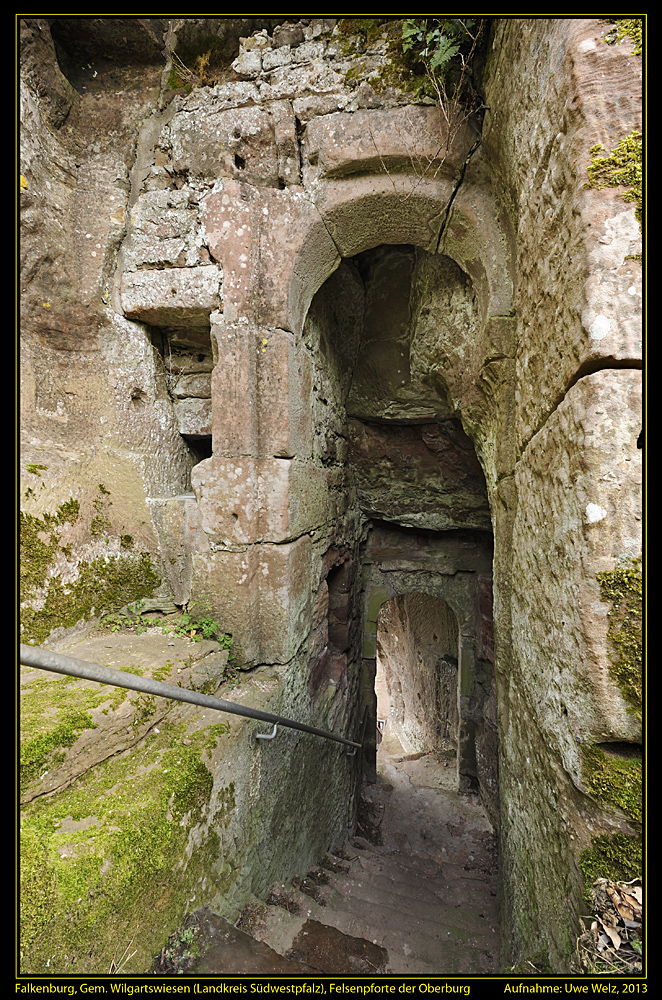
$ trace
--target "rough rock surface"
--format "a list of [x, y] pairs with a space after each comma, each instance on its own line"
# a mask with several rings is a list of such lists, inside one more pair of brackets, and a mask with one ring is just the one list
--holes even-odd
[[[232, 634], [236, 667], [274, 670], [277, 701], [325, 726], [355, 732], [368, 714], [364, 773], [374, 777], [376, 646], [381, 605], [414, 593], [447, 602], [458, 623], [458, 767], [461, 780], [477, 786], [500, 837], [505, 966], [534, 957], [554, 972], [567, 972], [575, 944], [566, 929], [581, 913], [586, 856], [617, 834], [636, 848], [640, 819], [627, 748], [639, 748], [636, 598], [640, 570], [641, 296], [640, 234], [634, 208], [619, 189], [586, 188], [594, 145], [608, 149], [641, 127], [641, 62], [629, 39], [606, 45], [607, 25], [598, 19], [491, 18], [478, 76], [486, 116], [469, 119], [451, 142], [437, 108], [378, 75], [393, 57], [391, 21], [368, 36], [352, 18], [68, 18], [21, 18], [21, 206], [23, 639], [62, 637], [134, 599], [206, 600], [223, 631]], [[338, 777], [320, 818], [313, 772], [298, 767], [297, 748], [281, 781], [279, 801], [243, 799], [233, 822], [248, 837], [241, 875], [204, 895], [229, 911], [272, 866], [251, 834], [257, 816], [278, 843], [310, 856], [355, 820], [359, 770]], [[39, 882], [39, 845], [31, 877], [43, 903], [59, 892], [56, 875]], [[258, 780], [243, 749], [236, 757], [251, 789]], [[27, 964], [47, 958], [28, 944]]]

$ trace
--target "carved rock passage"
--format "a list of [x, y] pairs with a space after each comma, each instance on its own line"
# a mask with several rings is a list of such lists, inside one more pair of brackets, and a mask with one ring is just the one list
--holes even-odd
[[[51, 581], [73, 586], [93, 560], [120, 567], [131, 546], [151, 559], [176, 602], [207, 596], [223, 629], [233, 633], [237, 665], [280, 664], [283, 703], [319, 723], [350, 729], [372, 705], [377, 612], [385, 600], [415, 591], [440, 598], [450, 578], [473, 570], [436, 546], [443, 532], [493, 530], [494, 539], [494, 647], [485, 641], [490, 571], [480, 573], [460, 635], [460, 755], [501, 829], [506, 965], [544, 952], [553, 971], [567, 971], [572, 946], [563, 931], [582, 908], [581, 853], [597, 835], [637, 834], [632, 816], [591, 793], [581, 747], [639, 740], [638, 722], [613, 678], [608, 611], [597, 579], [640, 554], [640, 269], [637, 219], [619, 191], [584, 189], [593, 144], [609, 148], [640, 125], [640, 61], [628, 40], [608, 47], [599, 20], [494, 19], [483, 86], [486, 115], [481, 145], [468, 125], [441, 159], [445, 127], [438, 110], [394, 89], [377, 92], [369, 77], [386, 59], [385, 39], [360, 54], [333, 19], [303, 19], [296, 24], [213, 18], [105, 20], [25, 18], [22, 30], [23, 424], [22, 492], [26, 514], [42, 518], [73, 498], [95, 512], [100, 482], [109, 497], [101, 536], [84, 519], [59, 525], [60, 543], [29, 603], [39, 612]], [[218, 38], [218, 57], [233, 60], [233, 79], [187, 91], [168, 88], [172, 49], [191, 50], [210, 33]], [[374, 519], [419, 533], [407, 557], [373, 560]], [[340, 826], [357, 775], [337, 781], [328, 829]], [[500, 804], [494, 760], [498, 725]], [[177, 344], [191, 356], [177, 371]]]

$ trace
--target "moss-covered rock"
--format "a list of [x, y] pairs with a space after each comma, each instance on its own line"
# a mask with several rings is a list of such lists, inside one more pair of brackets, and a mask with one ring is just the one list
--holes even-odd
[[642, 875], [642, 842], [636, 837], [618, 833], [613, 835], [603, 835], [593, 838], [591, 845], [582, 852], [579, 859], [579, 864], [586, 880], [586, 898], [590, 899], [592, 884], [598, 878], [605, 878], [614, 881], [629, 881]]
[[607, 44], [617, 44], [627, 37], [631, 39], [633, 43], [633, 55], [641, 55], [643, 48], [643, 39], [642, 35], [643, 23], [642, 18], [616, 18], [608, 20], [610, 24], [615, 22], [615, 26], [606, 34], [604, 39]]
[[624, 812], [638, 824], [642, 819], [642, 764], [640, 759], [629, 758], [606, 752], [598, 746], [586, 747], [582, 754], [584, 769], [584, 779], [591, 794], [600, 802], [615, 806]]
[[606, 155], [605, 147], [601, 144], [593, 145], [589, 151], [593, 157], [588, 172], [590, 178], [586, 187], [600, 189], [607, 187], [624, 187], [623, 201], [636, 203], [635, 215], [640, 224], [642, 220], [642, 133], [636, 130], [616, 144], [612, 152]]
[[619, 687], [624, 698], [635, 712], [641, 717], [642, 697], [642, 577], [640, 560], [631, 560], [611, 571], [598, 574], [602, 600], [613, 605], [608, 613], [609, 623], [607, 636], [611, 646], [611, 663], [610, 674]]
[[[57, 568], [62, 554], [68, 561], [72, 560], [72, 543], [63, 544], [62, 532], [65, 525], [75, 525], [82, 520], [80, 501], [72, 498], [60, 504], [55, 513], [45, 512], [38, 516], [24, 511], [20, 512], [21, 640], [32, 645], [42, 643], [55, 628], [68, 628], [102, 613], [115, 611], [130, 602], [153, 595], [161, 580], [154, 567], [150, 553], [133, 551], [133, 537], [127, 534], [114, 535], [108, 512], [110, 492], [101, 483], [93, 499], [89, 533], [89, 540], [120, 550], [90, 559], [79, 559], [76, 566], [77, 577], [71, 582], [64, 582]], [[84, 539], [88, 529], [79, 524]]]
[[188, 901], [204, 879], [221, 887], [231, 868], [220, 847], [219, 834], [226, 825], [235, 802], [232, 782], [212, 797], [213, 779], [205, 760], [228, 729], [226, 724], [211, 725], [186, 737], [186, 725], [165, 722], [134, 750], [112, 757], [54, 796], [36, 799], [24, 809], [21, 833], [22, 972], [98, 972], [111, 966], [132, 940], [136, 955], [131, 965], [137, 972], [147, 968], [171, 929], [182, 919]]
[[78, 564], [79, 576], [72, 584], [64, 584], [59, 575], [49, 579], [43, 608], [25, 607], [22, 613], [22, 641], [32, 644], [38, 644], [44, 641], [55, 628], [70, 628], [82, 620], [89, 620], [99, 613], [116, 610], [132, 601], [153, 595], [155, 589], [161, 582], [153, 566], [148, 552], [123, 556], [107, 557], [101, 556], [88, 562], [83, 561]]

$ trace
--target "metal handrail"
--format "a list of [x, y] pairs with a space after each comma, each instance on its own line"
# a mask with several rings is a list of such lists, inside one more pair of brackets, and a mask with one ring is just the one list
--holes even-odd
[[41, 647], [20, 644], [20, 662], [24, 665], [138, 691], [153, 695], [190, 703], [230, 714], [238, 715], [305, 732], [360, 749], [362, 744], [320, 729], [276, 715], [208, 696], [198, 692], [84, 661], [45, 650]]

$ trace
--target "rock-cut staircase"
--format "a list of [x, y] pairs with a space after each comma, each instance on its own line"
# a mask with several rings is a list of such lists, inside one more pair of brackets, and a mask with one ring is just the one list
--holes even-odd
[[498, 969], [497, 866], [495, 838], [482, 807], [474, 796], [462, 796], [451, 789], [454, 761], [445, 753], [406, 756], [392, 736], [379, 748], [379, 782], [365, 790], [359, 826], [361, 834], [287, 885], [276, 886], [265, 903], [249, 903], [234, 927], [206, 909], [191, 915], [188, 924], [196, 931], [202, 955], [185, 970], [201, 974], [306, 975], [447, 975], [494, 974]]

